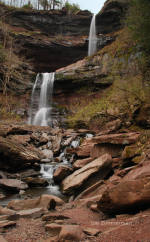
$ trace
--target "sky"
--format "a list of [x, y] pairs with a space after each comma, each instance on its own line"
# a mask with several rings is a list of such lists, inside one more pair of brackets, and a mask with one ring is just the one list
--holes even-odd
[[88, 10], [92, 12], [93, 13], [97, 14], [103, 6], [105, 1], [107, 0], [71, 0], [68, 2], [72, 3], [76, 3], [79, 4], [80, 8], [83, 10]]

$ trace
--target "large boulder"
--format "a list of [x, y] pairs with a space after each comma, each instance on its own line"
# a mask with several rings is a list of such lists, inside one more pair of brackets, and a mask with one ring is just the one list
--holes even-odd
[[126, 212], [131, 211], [140, 210], [150, 204], [150, 177], [145, 177], [147, 178], [142, 178], [140, 179], [123, 181], [121, 182], [117, 185], [105, 191], [102, 196], [98, 203], [98, 208], [105, 213], [112, 214], [117, 214]]
[[98, 178], [99, 180], [102, 179], [110, 172], [112, 163], [112, 158], [110, 155], [106, 154], [102, 156], [88, 164], [83, 167], [84, 168], [79, 169], [62, 181], [62, 189], [63, 193], [67, 193], [71, 194], [72, 193], [77, 189], [82, 187], [85, 183], [88, 184], [90, 178], [92, 179], [94, 175], [94, 179], [95, 177], [95, 175], [98, 174]]
[[[134, 167], [126, 170], [122, 170], [120, 174], [120, 177], [122, 172], [123, 177], [121, 181], [117, 181], [117, 185], [115, 182], [113, 187], [109, 185], [109, 188], [102, 194], [102, 198], [99, 200], [98, 205], [99, 209], [106, 213], [115, 213], [126, 212], [129, 210], [137, 208], [141, 209], [145, 206], [150, 202], [150, 160], [146, 160]], [[111, 180], [112, 182], [112, 177]]]
[[34, 150], [32, 150], [28, 148], [26, 148], [22, 145], [16, 142], [12, 141], [7, 138], [0, 137], [0, 156], [1, 158], [0, 163], [0, 167], [4, 168], [19, 169], [28, 163], [32, 163], [39, 162], [40, 160], [39, 153]]

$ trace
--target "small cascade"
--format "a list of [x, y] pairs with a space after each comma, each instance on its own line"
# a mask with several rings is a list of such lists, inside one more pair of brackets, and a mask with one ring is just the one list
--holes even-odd
[[94, 14], [91, 22], [89, 35], [89, 39], [88, 52], [88, 56], [94, 55], [93, 54], [96, 52], [97, 48], [97, 42], [96, 29], [95, 18], [96, 20], [96, 15]]
[[[33, 87], [31, 99], [31, 104], [30, 115], [28, 123], [30, 124], [42, 126], [47, 126], [52, 123], [51, 117], [52, 107], [52, 99], [53, 89], [54, 79], [55, 73], [42, 73], [37, 75], [35, 83]], [[40, 95], [40, 99], [39, 97]]]
[[49, 184], [47, 188], [51, 194], [59, 196], [60, 194], [61, 196], [61, 193], [59, 189], [59, 186], [54, 183], [53, 176], [54, 171], [57, 167], [58, 166], [54, 163], [49, 163], [51, 164], [41, 164], [41, 168], [40, 172], [42, 176], [42, 177], [46, 178]]

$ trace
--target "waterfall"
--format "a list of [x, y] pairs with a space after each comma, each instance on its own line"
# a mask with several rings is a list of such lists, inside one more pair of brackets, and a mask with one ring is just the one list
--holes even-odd
[[[53, 89], [54, 79], [55, 73], [42, 73], [37, 75], [35, 83], [33, 87], [31, 98], [31, 104], [30, 115], [28, 123], [30, 124], [42, 126], [48, 126], [51, 122], [52, 100]], [[39, 97], [40, 95], [40, 99]]]
[[96, 51], [97, 47], [97, 41], [96, 30], [96, 26], [95, 21], [96, 15], [94, 14], [91, 22], [89, 35], [89, 39], [88, 52], [88, 56], [89, 56], [93, 55]]

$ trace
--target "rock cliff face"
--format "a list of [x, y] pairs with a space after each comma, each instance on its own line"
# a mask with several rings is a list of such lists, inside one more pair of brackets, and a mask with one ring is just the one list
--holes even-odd
[[116, 30], [120, 29], [123, 25], [123, 21], [122, 21], [125, 16], [128, 6], [129, 1], [127, 0], [107, 0], [104, 5], [104, 6], [97, 16], [97, 29], [98, 33], [105, 34], [116, 31]]
[[[51, 72], [75, 62], [81, 59], [87, 55], [89, 27], [91, 20], [91, 13], [87, 11], [81, 11], [74, 15], [68, 15], [66, 11], [38, 11], [9, 8], [1, 4], [0, 7], [0, 16], [2, 23], [0, 30], [0, 39], [2, 43], [6, 33], [12, 38], [13, 53], [20, 61], [14, 69], [18, 74], [11, 76], [11, 84], [9, 87], [14, 90], [19, 88], [21, 86], [19, 93], [23, 93], [23, 89], [26, 91], [31, 88], [29, 81], [34, 79], [37, 72]], [[104, 7], [97, 16], [97, 34], [108, 34], [121, 28], [121, 20], [125, 13], [127, 4], [126, 2], [117, 0], [118, 1], [107, 1]], [[100, 35], [98, 47], [101, 48], [114, 40], [109, 36], [104, 36]], [[0, 70], [1, 77], [3, 78], [3, 70]], [[14, 88], [12, 88], [12, 83], [15, 83]], [[10, 46], [10, 41], [6, 44]]]

